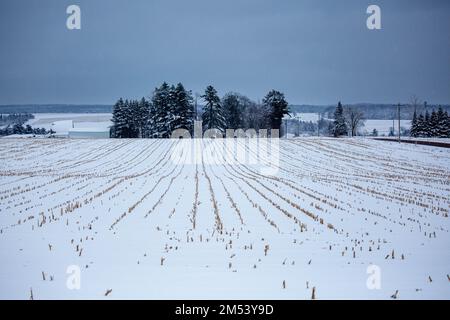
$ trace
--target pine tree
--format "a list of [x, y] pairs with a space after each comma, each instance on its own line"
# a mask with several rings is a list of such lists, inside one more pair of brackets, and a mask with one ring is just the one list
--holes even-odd
[[33, 131], [32, 127], [30, 126], [32, 125], [27, 124], [25, 127], [25, 133], [27, 134], [31, 134]]
[[447, 111], [444, 113], [445, 121], [445, 127], [446, 137], [450, 138], [450, 116]]
[[145, 129], [145, 134], [147, 138], [157, 138], [156, 123], [156, 109], [153, 103], [151, 102], [149, 102], [149, 114]]
[[125, 103], [122, 98], [120, 98], [113, 107], [113, 112], [112, 119], [113, 125], [111, 128], [111, 137], [114, 138], [124, 138], [126, 133], [127, 124], [126, 109]]
[[225, 132], [226, 126], [224, 114], [220, 99], [217, 94], [217, 91], [211, 85], [206, 88], [205, 93], [202, 97], [206, 103], [203, 109], [202, 119], [203, 121], [203, 130], [212, 129], [216, 129], [223, 133]]
[[430, 137], [434, 137], [438, 136], [438, 117], [437, 113], [433, 110], [430, 117], [429, 124], [429, 135]]
[[374, 128], [372, 132], [372, 136], [377, 137], [378, 137], [378, 130]]
[[271, 90], [263, 99], [263, 104], [269, 111], [269, 121], [272, 129], [280, 129], [282, 122], [282, 120], [285, 115], [289, 115], [288, 103], [285, 99], [284, 94], [280, 92], [275, 90]]
[[425, 137], [427, 133], [426, 130], [426, 125], [425, 118], [423, 114], [420, 114], [419, 117], [417, 117], [415, 133], [416, 133], [416, 137]]
[[176, 87], [174, 88], [171, 96], [173, 100], [173, 109], [174, 117], [171, 126], [172, 131], [181, 128], [189, 130], [192, 135], [193, 127], [194, 116], [193, 107], [193, 100], [191, 92], [186, 90], [182, 84], [178, 83]]
[[418, 132], [417, 129], [417, 115], [416, 110], [414, 110], [412, 122], [411, 121], [410, 136], [413, 137], [417, 137]]
[[172, 118], [171, 89], [165, 81], [160, 87], [155, 89], [152, 99], [152, 102], [154, 110], [154, 126], [155, 136], [161, 138], [169, 138], [171, 130], [170, 126]]
[[25, 132], [25, 128], [20, 124], [16, 123], [15, 125], [14, 123], [13, 130], [13, 134], [23, 134]]
[[423, 124], [423, 136], [426, 137], [431, 137], [432, 131], [431, 133], [430, 120], [430, 115], [427, 109], [425, 115], [425, 116]]
[[176, 114], [177, 105], [176, 98], [176, 89], [174, 85], [171, 85], [169, 90], [168, 107], [168, 118], [167, 125], [168, 135], [166, 136], [170, 137], [172, 132], [174, 129], [174, 125], [177, 119]]
[[437, 118], [436, 135], [437, 137], [441, 137], [442, 138], [447, 137], [448, 134], [447, 129], [447, 116], [444, 112], [442, 108], [443, 107], [439, 107], [437, 114]]
[[135, 101], [126, 99], [124, 105], [125, 103], [125, 125], [124, 134], [123, 138], [134, 138], [136, 137], [135, 128], [135, 112], [136, 114]]
[[147, 137], [147, 124], [149, 120], [150, 114], [150, 103], [143, 97], [140, 101], [136, 103], [136, 107], [137, 109], [135, 113], [135, 126], [137, 133], [137, 137], [142, 138]]
[[348, 128], [345, 120], [343, 108], [341, 102], [339, 102], [334, 113], [333, 132], [333, 136], [337, 137], [348, 134]]
[[138, 138], [139, 136], [139, 121], [140, 123], [139, 114], [139, 102], [136, 100], [130, 100], [129, 103], [129, 120], [128, 124], [129, 128], [129, 138]]

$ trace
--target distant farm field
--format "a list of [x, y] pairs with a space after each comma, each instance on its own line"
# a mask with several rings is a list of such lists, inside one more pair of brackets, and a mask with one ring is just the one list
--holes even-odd
[[[150, 298], [310, 299], [314, 288], [315, 298], [397, 299], [449, 298], [450, 245], [450, 150], [430, 147], [362, 139], [280, 139], [274, 175], [262, 174], [255, 165], [245, 163], [207, 162], [202, 154], [199, 161], [186, 161], [188, 156], [179, 145], [192, 143], [186, 140], [146, 140], [0, 139], [0, 298], [38, 299], [53, 298]], [[221, 140], [198, 140], [202, 147], [220, 156]], [[79, 288], [72, 288], [68, 282], [74, 268], [79, 270]], [[231, 147], [248, 151], [245, 139], [235, 139]]]

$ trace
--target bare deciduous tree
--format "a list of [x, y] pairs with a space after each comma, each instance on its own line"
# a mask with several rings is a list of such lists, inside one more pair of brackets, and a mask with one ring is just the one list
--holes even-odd
[[358, 129], [364, 125], [364, 114], [356, 108], [348, 106], [344, 108], [344, 115], [346, 123], [352, 137], [356, 136], [357, 134]]
[[410, 103], [409, 101], [411, 108], [412, 106], [412, 111], [420, 114], [422, 112], [421, 107], [422, 107], [422, 103], [420, 99], [416, 95], [412, 95], [410, 98]]

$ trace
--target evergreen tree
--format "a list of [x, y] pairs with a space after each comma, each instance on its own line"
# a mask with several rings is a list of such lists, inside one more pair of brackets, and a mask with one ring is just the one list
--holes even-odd
[[137, 137], [142, 138], [143, 138], [148, 136], [146, 131], [150, 115], [150, 103], [143, 97], [140, 101], [136, 103], [136, 109], [137, 107], [135, 114], [134, 125], [136, 129], [137, 135]]
[[121, 97], [115, 104], [113, 107], [113, 112], [112, 119], [113, 125], [111, 128], [111, 137], [114, 138], [121, 138], [125, 137], [126, 130], [127, 126], [127, 122], [126, 109], [125, 103]]
[[171, 127], [172, 130], [180, 129], [181, 128], [189, 130], [192, 135], [193, 127], [194, 116], [193, 107], [194, 109], [192, 95], [190, 91], [185, 90], [184, 86], [179, 82], [173, 90], [172, 96], [173, 102], [173, 110], [174, 116], [173, 121]]
[[437, 113], [433, 110], [430, 117], [429, 124], [429, 135], [430, 137], [434, 137], [438, 136], [438, 117]]
[[426, 137], [431, 137], [430, 119], [430, 115], [428, 111], [426, 109], [425, 116], [423, 124], [423, 136]]
[[334, 113], [333, 132], [333, 136], [337, 137], [348, 134], [348, 128], [346, 123], [342, 104], [339, 102]]
[[418, 132], [417, 131], [417, 115], [416, 110], [414, 110], [412, 122], [411, 121], [410, 136], [413, 137], [417, 137]]
[[134, 138], [135, 136], [134, 119], [135, 121], [135, 112], [134, 101], [126, 99], [124, 103], [125, 107], [124, 109], [125, 113], [125, 120], [124, 133], [122, 137], [123, 138]]
[[175, 86], [171, 85], [169, 90], [168, 107], [168, 116], [167, 127], [168, 133], [167, 137], [170, 137], [172, 132], [174, 129], [174, 124], [177, 118], [176, 115], [177, 104], [176, 99], [176, 93]]
[[136, 101], [134, 100], [126, 100], [125, 102], [127, 111], [126, 116], [127, 114], [127, 122], [126, 120], [127, 126], [127, 131], [126, 138], [136, 138], [137, 134], [136, 125], [137, 120], [136, 118], [137, 110]]
[[13, 134], [24, 134], [25, 132], [25, 128], [20, 124], [14, 124], [13, 129]]
[[447, 120], [447, 116], [444, 112], [442, 108], [443, 107], [439, 107], [437, 114], [437, 115], [436, 136], [439, 137], [444, 138], [442, 137], [447, 137], [448, 133]]
[[423, 114], [420, 114], [416, 122], [416, 127], [415, 131], [416, 137], [425, 137], [427, 133], [426, 129], [426, 125], [425, 118]]
[[25, 133], [27, 134], [31, 134], [33, 133], [33, 129], [32, 129], [31, 125], [27, 124], [25, 128]]
[[450, 138], [450, 116], [447, 111], [444, 113], [445, 121], [445, 127], [446, 137]]
[[203, 121], [203, 130], [212, 129], [216, 129], [223, 133], [225, 132], [226, 126], [224, 114], [220, 99], [217, 94], [217, 91], [211, 85], [206, 88], [205, 93], [202, 97], [206, 103], [203, 109], [202, 119]]
[[374, 128], [372, 132], [372, 136], [377, 137], [378, 135], [378, 130]]
[[149, 102], [149, 114], [148, 119], [146, 125], [145, 136], [148, 138], [155, 138], [157, 137], [156, 124], [156, 108], [155, 108], [153, 103], [151, 102]]
[[284, 94], [280, 92], [275, 90], [271, 90], [263, 99], [263, 104], [269, 111], [269, 120], [271, 129], [280, 129], [284, 115], [289, 115], [288, 103], [285, 99]]
[[165, 81], [160, 87], [155, 89], [152, 99], [153, 108], [154, 114], [153, 125], [154, 123], [154, 136], [161, 138], [169, 138], [171, 131], [172, 112], [171, 89]]

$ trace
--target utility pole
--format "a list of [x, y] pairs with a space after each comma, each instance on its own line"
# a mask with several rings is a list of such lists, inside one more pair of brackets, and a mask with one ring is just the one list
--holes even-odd
[[393, 121], [392, 130], [392, 136], [395, 136], [395, 115], [392, 120]]
[[288, 136], [288, 123], [286, 118], [285, 120], [285, 131], [286, 129], [285, 137], [287, 140]]
[[399, 102], [397, 106], [398, 116], [398, 140], [399, 144], [401, 142], [400, 131], [400, 104]]

